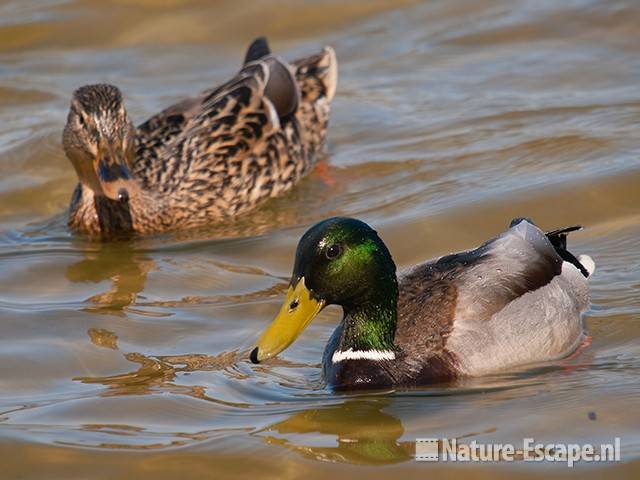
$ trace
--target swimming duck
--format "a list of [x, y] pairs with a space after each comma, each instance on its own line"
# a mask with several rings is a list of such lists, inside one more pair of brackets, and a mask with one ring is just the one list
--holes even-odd
[[165, 109], [135, 129], [125, 110], [121, 92], [115, 86], [103, 84], [83, 86], [74, 92], [63, 138], [63, 146], [80, 179], [71, 200], [69, 226], [72, 231], [93, 235], [109, 236], [135, 233], [146, 234], [198, 226], [244, 213], [269, 198], [285, 193], [312, 168], [324, 144], [331, 102], [337, 84], [337, 63], [334, 51], [328, 46], [318, 54], [287, 63], [272, 55], [266, 40], [258, 37], [249, 47], [241, 70], [228, 82]]
[[357, 219], [337, 217], [323, 221], [310, 228], [299, 241], [290, 284], [285, 301], [277, 317], [259, 339], [249, 358], [256, 364], [286, 349], [325, 306], [333, 304], [343, 306], [344, 318], [333, 334], [325, 350], [323, 364], [324, 377], [335, 389], [343, 389], [423, 386], [437, 381], [491, 373], [517, 366], [569, 356], [583, 343], [584, 335], [581, 314], [588, 305], [588, 279], [595, 270], [595, 263], [586, 254], [577, 258], [566, 249], [566, 234], [582, 227], [572, 227], [545, 233], [528, 219], [515, 219], [506, 231], [475, 249], [453, 254], [415, 266], [397, 277], [395, 264], [385, 244], [371, 227]]

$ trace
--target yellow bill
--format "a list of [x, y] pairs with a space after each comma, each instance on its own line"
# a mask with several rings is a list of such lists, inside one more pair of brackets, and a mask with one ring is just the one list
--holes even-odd
[[295, 286], [289, 287], [285, 301], [277, 316], [258, 340], [257, 345], [251, 352], [250, 356], [252, 363], [259, 363], [280, 353], [293, 343], [310, 322], [325, 306], [325, 302], [311, 297], [311, 292], [305, 285], [304, 277], [302, 277]]

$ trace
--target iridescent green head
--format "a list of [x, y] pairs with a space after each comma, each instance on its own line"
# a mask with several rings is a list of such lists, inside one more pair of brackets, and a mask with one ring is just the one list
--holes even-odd
[[398, 290], [395, 265], [388, 249], [373, 229], [363, 222], [352, 218], [336, 217], [317, 223], [305, 233], [298, 244], [292, 277], [286, 300], [279, 314], [259, 340], [251, 355], [253, 361], [258, 362], [275, 355], [289, 346], [315, 316], [327, 305], [335, 304], [343, 307], [346, 317], [352, 314], [359, 319], [363, 340], [387, 343], [393, 338]]
[[342, 217], [334, 217], [318, 223], [309, 229], [303, 236], [298, 244], [292, 277], [292, 285], [304, 277], [306, 286], [316, 298], [324, 300], [327, 305], [332, 304], [340, 305], [347, 309], [360, 305], [379, 296], [381, 287], [388, 282], [396, 284], [396, 268], [389, 251], [374, 229], [365, 223], [357, 219]]

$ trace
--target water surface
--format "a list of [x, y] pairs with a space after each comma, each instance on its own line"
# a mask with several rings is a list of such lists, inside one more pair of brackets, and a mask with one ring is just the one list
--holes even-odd
[[[540, 477], [549, 475], [637, 477], [640, 467], [640, 344], [640, 87], [640, 5], [632, 1], [337, 1], [207, 2], [195, 0], [39, 1], [17, 0], [0, 3], [0, 460], [3, 478], [293, 478], [427, 476]], [[255, 366], [247, 362], [247, 350], [279, 308], [298, 238], [312, 222], [337, 214], [361, 217], [379, 231], [400, 267], [478, 244], [506, 227], [513, 216], [529, 216], [548, 229], [579, 223], [589, 227], [571, 237], [572, 249], [596, 259], [591, 305], [585, 320], [593, 344], [577, 357], [516, 372], [416, 390], [365, 395], [334, 395], [323, 385], [319, 365], [324, 346], [341, 314], [328, 308], [276, 362]], [[325, 166], [284, 197], [233, 223], [124, 243], [99, 244], [71, 236], [65, 228], [65, 212], [76, 178], [59, 145], [71, 91], [84, 83], [111, 82], [122, 88], [130, 115], [138, 122], [174, 101], [224, 80], [238, 68], [246, 44], [262, 33], [288, 59], [332, 44], [340, 60], [340, 83], [334, 105]], [[606, 442], [621, 436], [623, 463], [609, 466], [479, 465], [437, 465], [413, 462], [414, 439], [433, 435], [502, 443], [533, 437], [546, 442]]]

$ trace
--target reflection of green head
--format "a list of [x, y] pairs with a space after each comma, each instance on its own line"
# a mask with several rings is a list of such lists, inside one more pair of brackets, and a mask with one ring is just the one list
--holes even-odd
[[[298, 412], [283, 421], [268, 427], [265, 433], [276, 431], [280, 437], [292, 434], [291, 441], [284, 444], [288, 447], [315, 458], [329, 459], [334, 461], [358, 464], [392, 464], [411, 460], [415, 447], [413, 442], [400, 442], [399, 440], [404, 433], [403, 425], [399, 419], [382, 411], [391, 402], [375, 398], [362, 401], [348, 401], [342, 404]], [[337, 437], [337, 446], [311, 446], [303, 444], [305, 433], [318, 433]]]

